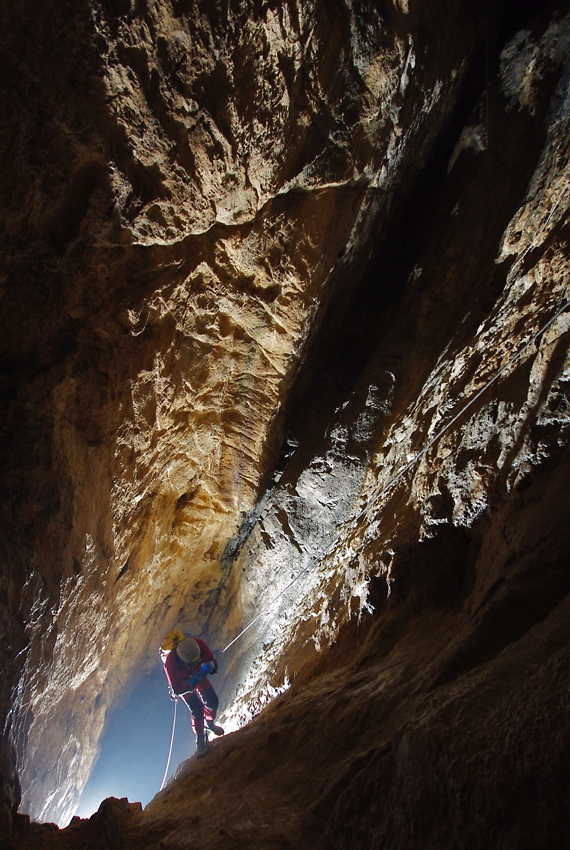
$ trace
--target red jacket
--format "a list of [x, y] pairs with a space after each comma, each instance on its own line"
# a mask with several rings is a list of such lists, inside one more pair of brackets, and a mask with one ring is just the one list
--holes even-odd
[[[200, 671], [201, 665], [210, 661], [214, 662], [215, 668], [214, 672], [217, 672], [218, 664], [212, 652], [206, 643], [202, 640], [198, 638], [194, 638], [200, 649], [200, 656], [198, 660], [195, 664], [188, 666], [179, 658], [175, 650], [170, 651], [164, 663], [164, 667], [167, 678], [175, 693], [182, 694], [189, 691], [189, 679]], [[205, 679], [198, 685], [198, 687], [206, 685], [209, 680]]]

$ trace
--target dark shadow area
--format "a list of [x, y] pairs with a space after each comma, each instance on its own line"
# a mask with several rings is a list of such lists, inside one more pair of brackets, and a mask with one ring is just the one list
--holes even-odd
[[567, 569], [567, 559], [544, 566], [548, 581], [542, 573], [537, 576], [536, 567], [520, 578], [515, 586], [506, 590], [503, 597], [490, 607], [478, 625], [459, 649], [447, 663], [445, 669], [435, 680], [430, 690], [449, 684], [479, 666], [496, 658], [503, 649], [521, 638], [535, 625], [543, 621], [570, 592], [570, 576]]
[[473, 567], [479, 551], [479, 544], [465, 528], [445, 524], [439, 526], [437, 534], [432, 537], [409, 546], [400, 548], [391, 565], [391, 604], [398, 605], [405, 601], [412, 614], [417, 615], [427, 608], [444, 608], [462, 603], [471, 590], [474, 579]]

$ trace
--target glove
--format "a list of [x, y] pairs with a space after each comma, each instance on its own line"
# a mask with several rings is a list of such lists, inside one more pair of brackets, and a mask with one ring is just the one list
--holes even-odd
[[178, 698], [178, 696], [171, 685], [168, 686], [169, 696], [171, 700], [176, 702]]
[[189, 679], [188, 686], [190, 691], [194, 690], [198, 684], [206, 678], [207, 673], [201, 669], [201, 670]]
[[214, 663], [210, 661], [205, 663], [201, 665], [200, 669], [195, 675], [190, 678], [188, 683], [189, 687], [189, 690], [193, 690], [199, 683], [205, 679], [208, 674], [215, 672], [215, 667]]

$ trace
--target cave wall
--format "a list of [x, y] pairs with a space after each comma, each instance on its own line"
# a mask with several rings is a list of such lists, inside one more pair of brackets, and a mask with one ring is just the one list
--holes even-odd
[[[448, 833], [425, 821], [420, 799], [438, 793], [445, 814], [446, 759], [430, 775], [431, 753], [456, 716], [457, 742], [451, 763], [470, 762], [471, 706], [489, 700], [475, 752], [512, 752], [498, 700], [523, 700], [529, 651], [539, 679], [550, 656], [525, 635], [547, 617], [539, 643], [565, 647], [563, 603], [567, 588], [568, 313], [563, 313], [510, 365], [505, 365], [568, 299], [567, 217], [570, 28], [564, 4], [387, 3], [52, 3], [40, 10], [23, 1], [3, 11], [2, 426], [2, 713], [6, 719], [1, 758], [5, 830], [23, 789], [22, 812], [67, 823], [91, 768], [107, 710], [153, 657], [160, 634], [182, 620], [220, 650], [297, 576], [301, 576], [222, 658], [224, 722], [236, 729], [291, 685], [291, 714], [312, 729], [314, 749], [296, 731], [274, 784], [258, 791], [264, 807], [282, 792], [292, 815], [236, 831], [242, 797], [226, 806], [227, 824], [201, 836], [202, 847], [227, 844], [223, 829], [252, 843], [257, 828], [267, 841], [324, 842], [324, 846], [469, 846], [468, 816], [493, 835], [488, 775], [472, 780], [479, 791]], [[119, 810], [137, 823], [127, 840], [146, 847], [173, 831], [180, 845], [189, 788], [182, 782], [148, 815]], [[271, 705], [254, 731], [250, 782], [262, 780], [267, 748], [285, 732]], [[359, 729], [359, 700], [368, 700], [366, 743], [356, 731], [336, 753], [324, 744], [338, 729], [327, 718], [332, 703], [339, 723]], [[394, 485], [388, 484], [502, 367], [499, 378]], [[565, 714], [563, 674], [545, 684], [546, 712], [558, 729]], [[215, 800], [226, 794], [222, 762], [245, 738], [217, 743]], [[544, 746], [557, 777], [566, 739], [544, 733]], [[305, 783], [312, 767], [319, 773], [304, 801], [290, 789], [295, 770]], [[524, 847], [525, 826], [514, 805], [512, 845]], [[497, 697], [492, 688], [510, 662], [518, 673]], [[355, 701], [346, 696], [364, 670], [370, 670]], [[24, 842], [45, 840], [19, 820]], [[555, 815], [544, 820], [546, 841], [557, 831]], [[539, 706], [525, 701], [530, 729]], [[67, 831], [48, 841], [76, 841]]]
[[[542, 465], [566, 449], [568, 436], [567, 374], [568, 311], [554, 318], [568, 299], [566, 216], [568, 203], [567, 20], [543, 16], [507, 43], [497, 57], [495, 74], [457, 131], [439, 140], [447, 158], [434, 158], [411, 200], [407, 219], [394, 230], [390, 245], [380, 244], [377, 256], [348, 303], [332, 304], [319, 343], [317, 372], [308, 362], [287, 427], [299, 444], [238, 556], [232, 584], [223, 593], [231, 606], [237, 598], [249, 624], [266, 607], [270, 610], [245, 633], [235, 659], [239, 674], [227, 677], [228, 698], [242, 721], [252, 716], [324, 647], [336, 638], [347, 617], [361, 614], [371, 602], [370, 576], [383, 595], [400, 592], [418, 599], [465, 594], [474, 580], [472, 563], [492, 513]], [[467, 563], [421, 569], [420, 542], [441, 538], [443, 561], [449, 556]], [[484, 593], [499, 580], [497, 569], [489, 566]], [[217, 629], [223, 629], [223, 606], [213, 613]], [[448, 534], [462, 541], [449, 555]], [[269, 662], [256, 662], [260, 643]], [[553, 319], [545, 332], [532, 342], [538, 330]], [[410, 470], [390, 484], [411, 463]], [[299, 572], [303, 578], [288, 587]]]

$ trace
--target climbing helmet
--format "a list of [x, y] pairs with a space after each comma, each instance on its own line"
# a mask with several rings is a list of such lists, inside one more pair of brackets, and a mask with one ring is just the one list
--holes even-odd
[[193, 638], [187, 637], [176, 646], [176, 652], [179, 657], [185, 664], [189, 664], [197, 662], [200, 657], [200, 649], [198, 643]]

